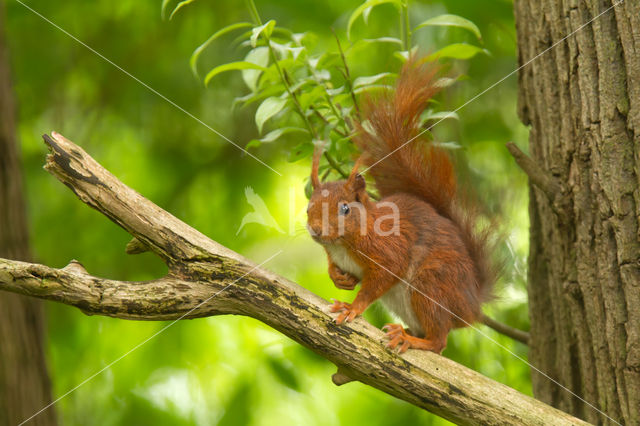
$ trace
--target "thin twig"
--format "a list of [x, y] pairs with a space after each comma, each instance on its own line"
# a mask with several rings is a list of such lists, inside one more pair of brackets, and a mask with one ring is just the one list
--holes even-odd
[[[316, 108], [315, 106], [311, 105], [310, 108], [321, 120], [327, 124], [327, 125], [332, 126], [332, 125], [327, 118], [322, 115]], [[349, 136], [344, 132], [340, 131], [336, 126], [334, 126], [330, 129], [339, 135], [345, 138]]]
[[352, 98], [358, 121], [362, 120], [361, 119], [361, 115], [359, 107], [355, 93], [353, 89], [353, 85], [351, 79], [349, 68], [340, 42], [338, 37], [336, 33], [332, 27], [332, 31], [336, 40], [344, 67], [345, 77], [345, 81]]
[[524, 344], [528, 346], [530, 337], [529, 333], [515, 328], [499, 322], [483, 314], [480, 320], [480, 322], [486, 325], [499, 333], [511, 338]]
[[324, 155], [330, 166], [340, 174], [343, 178], [347, 178], [349, 175], [348, 173], [342, 170], [342, 169], [335, 159], [326, 151], [325, 150]]

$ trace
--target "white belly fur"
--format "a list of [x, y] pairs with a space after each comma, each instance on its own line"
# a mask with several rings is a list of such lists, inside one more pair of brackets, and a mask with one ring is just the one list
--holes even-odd
[[424, 332], [412, 308], [410, 299], [412, 290], [410, 286], [403, 281], [399, 281], [388, 291], [380, 299], [384, 306], [396, 316], [400, 318], [411, 331], [415, 335], [423, 335]]
[[345, 247], [341, 245], [335, 244], [325, 246], [332, 260], [341, 270], [350, 274], [357, 277], [357, 278], [362, 279], [363, 273], [362, 267], [352, 258]]
[[[386, 293], [379, 299], [385, 307], [404, 322], [414, 334], [422, 334], [423, 330], [414, 313], [411, 307], [410, 296], [412, 290], [410, 286], [400, 280]], [[362, 267], [352, 258], [344, 246], [335, 244], [325, 246], [332, 260], [342, 271], [349, 273], [362, 280], [363, 272]]]

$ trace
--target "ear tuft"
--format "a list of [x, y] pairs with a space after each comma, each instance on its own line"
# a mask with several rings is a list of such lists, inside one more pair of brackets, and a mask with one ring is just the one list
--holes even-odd
[[361, 174], [357, 173], [354, 180], [353, 185], [353, 189], [354, 191], [358, 191], [362, 190], [366, 187], [366, 183], [365, 180]]
[[311, 184], [312, 189], [314, 190], [320, 187], [320, 182], [318, 173], [319, 169], [320, 158], [322, 154], [322, 148], [319, 144], [314, 147], [314, 152], [312, 162], [312, 166], [310, 178]]

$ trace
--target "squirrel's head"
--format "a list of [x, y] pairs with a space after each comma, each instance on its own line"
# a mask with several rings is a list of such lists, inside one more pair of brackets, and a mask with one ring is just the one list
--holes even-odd
[[357, 160], [347, 180], [321, 183], [318, 176], [318, 169], [321, 151], [318, 147], [314, 155], [311, 176], [311, 182], [313, 190], [307, 209], [307, 228], [313, 239], [322, 244], [328, 244], [340, 242], [344, 238], [350, 239], [357, 234], [366, 234], [367, 220], [367, 207], [369, 207], [369, 200], [366, 190], [366, 184], [364, 178], [357, 172], [361, 160]]

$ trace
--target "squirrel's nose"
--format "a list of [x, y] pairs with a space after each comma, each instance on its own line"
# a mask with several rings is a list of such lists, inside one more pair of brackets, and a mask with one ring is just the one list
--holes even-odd
[[320, 228], [321, 230], [321, 224], [317, 221], [313, 221], [315, 222], [311, 222], [307, 223], [307, 229], [311, 236], [319, 236], [321, 233]]

